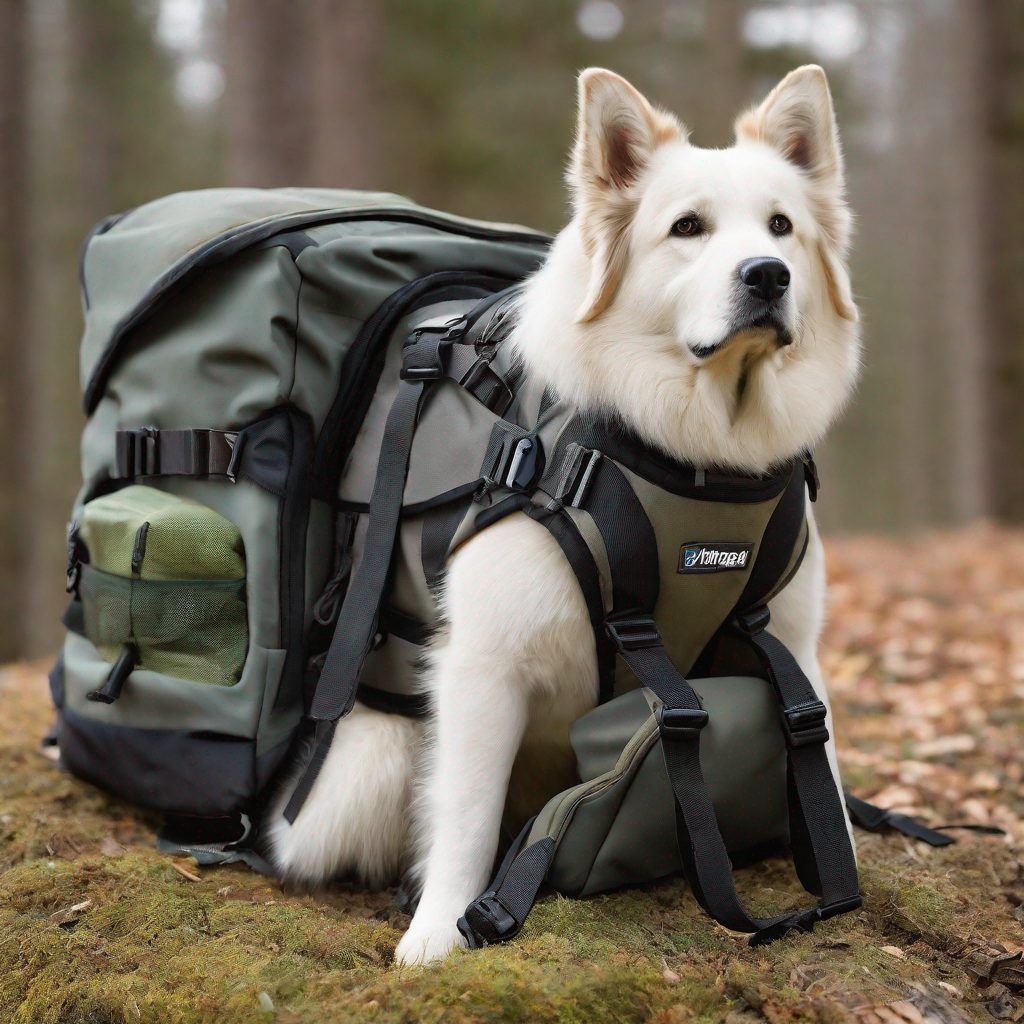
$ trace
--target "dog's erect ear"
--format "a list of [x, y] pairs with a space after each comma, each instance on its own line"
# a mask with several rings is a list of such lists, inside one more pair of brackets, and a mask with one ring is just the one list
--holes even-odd
[[737, 138], [748, 138], [768, 144], [818, 182], [841, 190], [843, 185], [843, 165], [831, 95], [824, 70], [816, 65], [805, 65], [791, 72], [777, 85], [759, 107], [741, 116], [736, 123]]
[[653, 108], [643, 95], [617, 73], [593, 67], [580, 74], [578, 89], [578, 117], [576, 143], [567, 179], [573, 191], [585, 248], [591, 260], [591, 277], [588, 293], [577, 315], [580, 323], [594, 319], [609, 305], [621, 278], [627, 247], [626, 233], [636, 201], [634, 186], [658, 145], [684, 137], [683, 129], [673, 117]]

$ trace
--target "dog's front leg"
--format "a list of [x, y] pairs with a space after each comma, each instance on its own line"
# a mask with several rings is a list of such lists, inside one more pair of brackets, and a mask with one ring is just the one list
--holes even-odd
[[418, 963], [440, 958], [463, 942], [455, 924], [468, 904], [485, 889], [493, 863], [510, 774], [535, 700], [539, 698], [548, 720], [566, 722], [565, 740], [568, 744], [568, 723], [594, 704], [596, 693], [596, 659], [587, 608], [572, 571], [548, 530], [522, 515], [514, 515], [493, 525], [459, 549], [448, 569], [445, 596], [449, 633], [444, 643], [434, 648], [425, 687], [433, 696], [434, 720], [426, 745], [425, 782], [417, 801], [417, 824], [420, 835], [417, 875], [422, 884], [420, 902], [409, 930], [395, 952], [399, 962]]
[[437, 652], [434, 672], [435, 710], [433, 760], [423, 800], [426, 851], [421, 898], [411, 926], [395, 951], [399, 963], [425, 963], [444, 956], [463, 941], [455, 924], [470, 901], [485, 889], [494, 858], [510, 772], [523, 734], [527, 716], [527, 696], [511, 665], [498, 663], [456, 642]]

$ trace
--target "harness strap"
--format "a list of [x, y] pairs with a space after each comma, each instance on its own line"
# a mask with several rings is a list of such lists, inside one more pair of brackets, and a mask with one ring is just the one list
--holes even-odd
[[598, 703], [605, 703], [614, 696], [615, 650], [604, 633], [603, 624], [605, 618], [599, 570], [592, 552], [572, 519], [562, 508], [530, 506], [523, 509], [526, 515], [546, 528], [558, 544], [570, 565], [582, 591], [595, 637], [598, 666]]
[[284, 810], [286, 821], [294, 822], [315, 782], [328, 752], [338, 720], [352, 711], [363, 663], [373, 644], [383, 595], [386, 586], [396, 539], [415, 428], [427, 377], [403, 377], [384, 428], [376, 477], [371, 498], [367, 532], [362, 556], [350, 583], [314, 694], [309, 718], [313, 723], [313, 748], [310, 760]]

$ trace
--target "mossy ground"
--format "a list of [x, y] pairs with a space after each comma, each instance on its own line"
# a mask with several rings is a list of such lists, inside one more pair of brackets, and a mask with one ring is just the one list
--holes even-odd
[[[957, 845], [934, 851], [896, 835], [862, 835], [859, 847], [866, 901], [862, 911], [821, 925], [813, 933], [755, 950], [704, 917], [681, 881], [580, 901], [551, 898], [539, 904], [522, 935], [507, 946], [456, 955], [440, 966], [404, 970], [393, 965], [392, 952], [406, 920], [393, 906], [393, 896], [339, 886], [315, 895], [291, 893], [244, 868], [198, 869], [192, 861], [174, 861], [152, 849], [153, 820], [56, 770], [35, 748], [49, 720], [42, 666], [19, 666], [0, 674], [0, 1019], [13, 1024], [190, 1024], [353, 1021], [464, 1022], [729, 1021], [854, 1021], [860, 1023], [1018, 1019], [1019, 995], [1000, 986], [981, 988], [968, 969], [977, 950], [1019, 949], [1024, 941], [1019, 776], [1006, 767], [1021, 744], [1021, 682], [992, 681], [979, 669], [972, 734], [985, 740], [972, 752], [931, 761], [920, 752], [934, 739], [896, 727], [887, 688], [908, 686], [887, 668], [893, 602], [907, 597], [872, 593], [854, 551], [866, 550], [888, 560], [893, 552], [873, 542], [847, 542], [832, 549], [839, 590], [830, 658], [850, 771], [865, 794], [927, 780], [912, 791], [937, 804], [941, 814], [995, 819], [1012, 833], [1006, 839], [965, 833]], [[762, 910], [797, 903], [799, 893], [786, 865], [773, 862], [741, 873], [741, 887]], [[856, 623], [855, 612], [874, 616], [879, 635], [868, 638]], [[1014, 537], [1018, 569], [1024, 565], [1024, 542]], [[1014, 607], [1008, 586], [985, 578]], [[969, 534], [956, 540], [963, 547], [986, 539]]]

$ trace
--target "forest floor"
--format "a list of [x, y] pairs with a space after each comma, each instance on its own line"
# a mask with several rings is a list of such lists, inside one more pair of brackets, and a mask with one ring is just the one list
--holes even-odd
[[[153, 848], [152, 819], [67, 776], [39, 754], [36, 743], [50, 721], [42, 664], [13, 667], [0, 674], [0, 1018], [16, 1024], [234, 1024], [344, 1021], [471, 1022], [725, 1021], [729, 1024], [804, 1021], [886, 1024], [1024, 1019], [1024, 536], [982, 526], [905, 541], [850, 537], [829, 543], [832, 612], [823, 656], [835, 699], [841, 759], [847, 783], [860, 795], [939, 823], [951, 821], [999, 825], [1006, 837], [958, 831], [958, 844], [936, 850], [894, 834], [858, 834], [865, 907], [795, 938], [757, 949], [706, 919], [681, 881], [582, 901], [548, 898], [538, 906], [520, 937], [506, 946], [456, 955], [440, 966], [412, 969], [393, 965], [393, 949], [407, 919], [393, 907], [393, 892], [367, 893], [340, 885], [317, 895], [292, 894], [244, 868], [209, 869], [163, 856]], [[796, 905], [798, 890], [785, 865], [775, 862], [741, 872], [741, 887], [757, 907]]]

